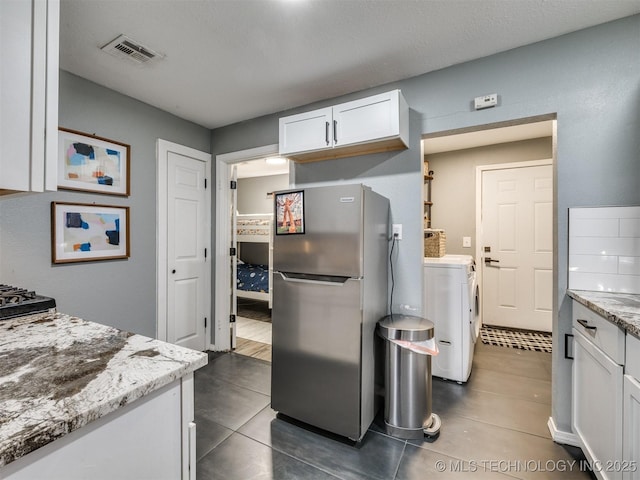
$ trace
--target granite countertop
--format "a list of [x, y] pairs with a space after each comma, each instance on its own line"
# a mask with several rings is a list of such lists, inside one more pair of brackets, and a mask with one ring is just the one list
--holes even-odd
[[567, 290], [567, 293], [570, 297], [624, 329], [629, 333], [640, 338], [640, 295], [636, 294], [631, 294], [577, 290]]
[[0, 321], [0, 466], [5, 465], [41, 447], [182, 377], [207, 364], [206, 354], [60, 313], [41, 313]]

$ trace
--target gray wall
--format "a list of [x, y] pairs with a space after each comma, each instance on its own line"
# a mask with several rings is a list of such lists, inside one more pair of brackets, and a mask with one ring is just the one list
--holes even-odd
[[[446, 234], [446, 254], [463, 254], [475, 256], [476, 188], [476, 166], [552, 158], [552, 137], [537, 139], [507, 143], [434, 154], [424, 156], [429, 163], [429, 169], [434, 172], [432, 184], [432, 228], [444, 229]], [[471, 237], [471, 248], [462, 247], [463, 236]]]
[[287, 189], [289, 185], [289, 174], [283, 174], [281, 175], [274, 175], [242, 178], [237, 180], [237, 212], [243, 214], [268, 213], [273, 213], [273, 200], [272, 196], [267, 197], [267, 193], [279, 190]]
[[[565, 294], [567, 283], [567, 207], [583, 205], [640, 205], [638, 182], [640, 175], [640, 100], [640, 15], [631, 17], [388, 85], [285, 112], [289, 114], [397, 88], [401, 89], [412, 111], [412, 129], [411, 150], [396, 154], [380, 154], [364, 158], [339, 160], [293, 166], [294, 183], [353, 181], [371, 182], [375, 189], [390, 197], [394, 219], [406, 223], [401, 247], [402, 265], [410, 268], [398, 270], [398, 282], [408, 288], [401, 300], [414, 305], [420, 304], [420, 270], [410, 263], [420, 263], [422, 244], [420, 238], [422, 216], [420, 202], [422, 185], [421, 160], [417, 150], [417, 135], [553, 113], [557, 113], [557, 136], [555, 176], [555, 245], [553, 389], [552, 415], [560, 430], [570, 431], [571, 361], [563, 359], [564, 334], [571, 332], [570, 302]], [[217, 154], [277, 143], [277, 114], [215, 130], [212, 139], [212, 152]], [[473, 97], [493, 92], [499, 93], [499, 102], [496, 108], [472, 111]], [[412, 221], [416, 227], [407, 228]]]
[[[156, 336], [156, 140], [161, 138], [206, 152], [210, 152], [210, 131], [194, 124], [65, 72], [61, 71], [59, 122], [61, 126], [124, 142], [131, 146], [131, 197], [123, 197], [67, 191], [36, 194], [20, 194], [0, 199], [0, 282], [25, 287], [56, 299], [59, 311], [145, 335]], [[51, 264], [50, 201], [90, 203], [130, 206], [131, 258], [122, 260], [55, 265]]]

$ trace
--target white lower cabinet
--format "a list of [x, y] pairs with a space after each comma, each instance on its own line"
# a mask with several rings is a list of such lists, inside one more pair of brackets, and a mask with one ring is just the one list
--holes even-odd
[[626, 340], [626, 352], [624, 386], [623, 454], [623, 462], [626, 467], [623, 477], [624, 480], [640, 480], [640, 339], [628, 334]]
[[624, 404], [623, 449], [623, 462], [625, 469], [623, 476], [623, 480], [640, 480], [640, 382], [629, 375], [625, 375], [624, 382]]
[[574, 356], [573, 371], [573, 408], [572, 423], [573, 431], [577, 434], [585, 455], [598, 479], [622, 480], [623, 469], [621, 464], [623, 457], [623, 392], [625, 335], [623, 330], [582, 306], [574, 302], [573, 309]]
[[196, 466], [193, 379], [192, 373], [166, 386], [94, 421], [0, 468], [0, 480], [32, 480], [36, 479], [59, 480], [132, 480], [147, 479], [196, 480]]

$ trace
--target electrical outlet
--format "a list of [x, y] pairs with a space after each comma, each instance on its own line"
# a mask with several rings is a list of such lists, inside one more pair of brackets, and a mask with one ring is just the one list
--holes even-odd
[[392, 227], [392, 232], [394, 236], [397, 240], [401, 240], [402, 238], [402, 224], [393, 224]]
[[465, 248], [470, 248], [471, 246], [471, 237], [463, 237], [463, 245], [461, 245]]

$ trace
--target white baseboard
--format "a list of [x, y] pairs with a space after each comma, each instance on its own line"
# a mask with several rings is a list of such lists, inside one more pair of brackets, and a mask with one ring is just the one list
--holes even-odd
[[554, 442], [561, 444], [565, 444], [577, 447], [581, 447], [577, 435], [571, 432], [562, 431], [558, 429], [553, 418], [554, 417], [550, 417], [547, 424], [551, 435]]

